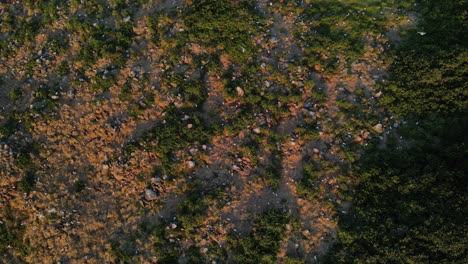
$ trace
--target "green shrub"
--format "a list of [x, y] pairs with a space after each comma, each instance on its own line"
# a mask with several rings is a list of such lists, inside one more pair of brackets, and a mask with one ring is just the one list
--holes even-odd
[[264, 213], [255, 218], [252, 232], [244, 237], [231, 234], [228, 238], [228, 248], [233, 251], [233, 261], [236, 263], [276, 263], [276, 258], [280, 243], [283, 239], [285, 234], [285, 226], [290, 222], [290, 218], [289, 214], [280, 211], [272, 210]]

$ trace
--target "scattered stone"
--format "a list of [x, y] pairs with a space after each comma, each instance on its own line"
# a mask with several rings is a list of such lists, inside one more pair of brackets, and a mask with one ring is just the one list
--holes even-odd
[[160, 181], [161, 183], [161, 178], [157, 177], [158, 178], [151, 178], [151, 184], [155, 185], [159, 183]]
[[255, 134], [260, 134], [261, 133], [261, 129], [258, 127], [256, 128], [254, 128], [253, 131]]
[[361, 136], [357, 135], [355, 138], [355, 141], [358, 143], [362, 143], [363, 142], [363, 138]]
[[235, 165], [233, 165], [232, 168], [233, 171], [240, 171], [241, 169], [239, 166]]
[[171, 229], [176, 229], [177, 227], [178, 226], [174, 223], [171, 223], [170, 226]]
[[207, 253], [209, 249], [207, 248], [203, 248], [202, 251], [203, 254], [206, 254]]
[[310, 235], [310, 231], [306, 229], [302, 231], [302, 234], [306, 237], [308, 237]]
[[193, 161], [187, 161], [186, 164], [187, 168], [190, 169], [194, 168], [195, 166], [195, 162]]
[[207, 149], [207, 146], [206, 145], [202, 145], [202, 149], [205, 150]]
[[322, 71], [322, 67], [318, 64], [315, 64], [314, 66], [314, 70], [318, 72], [321, 72]]
[[168, 178], [168, 176], [167, 175], [163, 175], [163, 180], [167, 180]]
[[144, 198], [149, 201], [151, 201], [157, 199], [157, 195], [154, 191], [150, 189], [146, 189], [144, 194]]
[[374, 96], [374, 97], [379, 98], [382, 94], [382, 92], [381, 91], [377, 92]]
[[241, 97], [245, 95], [243, 94], [245, 94], [243, 89], [242, 88], [238, 86], [237, 88], [236, 86], [236, 91], [238, 96]]
[[370, 136], [370, 132], [366, 131], [363, 131], [362, 134], [363, 138], [366, 139]]
[[320, 153], [320, 150], [316, 148], [313, 148], [313, 153], [318, 154]]
[[188, 123], [187, 128], [191, 129], [193, 126], [193, 124], [189, 124]]
[[130, 16], [126, 16], [125, 19], [124, 17], [122, 21], [125, 23], [130, 21], [131, 17]]
[[109, 165], [105, 164], [103, 164], [102, 167], [102, 171], [105, 172], [109, 170]]
[[377, 125], [373, 126], [373, 130], [378, 133], [383, 133], [383, 128], [382, 124], [378, 123], [380, 124], [375, 124]]

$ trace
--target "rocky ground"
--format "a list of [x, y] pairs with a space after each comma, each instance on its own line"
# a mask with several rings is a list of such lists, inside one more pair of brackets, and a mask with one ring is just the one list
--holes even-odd
[[[225, 255], [218, 253], [226, 244], [230, 233], [245, 235], [251, 231], [253, 219], [269, 208], [289, 212], [294, 221], [287, 225], [277, 258], [279, 264], [290, 255], [313, 263], [321, 259], [337, 236], [336, 217], [347, 212], [350, 198], [347, 193], [352, 184], [348, 169], [359, 156], [368, 142], [384, 140], [389, 118], [376, 104], [383, 95], [376, 89], [378, 83], [384, 81], [389, 62], [384, 52], [399, 42], [397, 28], [411, 22], [392, 5], [360, 15], [385, 21], [384, 30], [370, 28], [361, 32], [362, 48], [352, 59], [343, 46], [314, 52], [321, 57], [310, 63], [304, 58], [311, 56], [309, 36], [317, 28], [316, 21], [326, 17], [319, 14], [314, 21], [306, 11], [314, 6], [313, 1], [257, 1], [255, 8], [261, 17], [260, 28], [251, 39], [257, 53], [248, 60], [259, 68], [255, 86], [264, 98], [270, 98], [279, 90], [295, 96], [286, 103], [277, 100], [278, 115], [260, 107], [248, 113], [247, 123], [235, 129], [226, 128], [236, 123], [252, 91], [239, 85], [229, 95], [227, 73], [232, 70], [242, 79], [242, 67], [232, 55], [197, 43], [186, 43], [178, 54], [171, 36], [185, 30], [183, 11], [192, 1], [145, 1], [128, 7], [129, 17], [108, 13], [89, 22], [112, 27], [129, 22], [134, 33], [130, 46], [118, 56], [125, 56], [124, 63], [115, 67], [114, 58], [100, 57], [88, 67], [77, 58], [87, 36], [69, 29], [70, 18], [85, 14], [86, 1], [70, 1], [73, 3], [55, 7], [56, 18], [36, 32], [33, 39], [17, 44], [3, 24], [1, 40], [12, 46], [13, 52], [7, 53], [2, 47], [0, 99], [1, 152], [0, 159], [0, 219], [15, 237], [2, 253], [4, 262], [59, 263], [114, 263], [119, 259], [140, 263], [156, 263], [160, 258], [151, 230], [161, 225], [170, 230], [185, 232], [177, 218], [182, 204], [190, 197], [191, 183], [200, 183], [196, 190], [202, 196], [211, 189], [221, 190], [218, 198], [207, 203], [202, 222], [191, 232], [166, 238], [184, 252], [194, 245], [208, 261], [229, 261], [230, 251]], [[197, 131], [197, 126], [220, 125], [206, 142], [192, 141], [176, 150], [171, 161], [172, 175], [154, 169], [166, 165], [161, 154], [151, 150], [163, 144], [164, 137], [144, 141], [149, 133], [165, 126], [170, 107], [196, 109], [196, 114], [188, 113], [176, 117], [181, 120], [173, 133]], [[166, 74], [180, 73], [202, 81], [207, 95], [202, 107], [195, 108], [178, 90], [177, 83], [167, 82]], [[35, 6], [24, 3], [0, 3], [3, 21], [9, 13], [17, 18], [32, 19], [40, 13]], [[215, 70], [203, 70], [192, 66], [203, 54], [221, 53]], [[160, 13], [158, 24], [168, 30], [157, 44], [153, 43], [148, 18]], [[314, 167], [313, 194], [305, 194], [302, 180], [307, 167]], [[63, 51], [54, 51], [50, 43], [57, 34], [66, 36], [68, 43]], [[337, 14], [336, 23], [345, 32], [353, 33], [356, 29], [347, 25], [347, 14]], [[279, 176], [276, 186], [261, 174], [270, 164]], [[350, 7], [352, 1], [341, 1], [352, 12], [359, 12]], [[112, 80], [107, 90], [99, 89], [108, 79]], [[168, 61], [170, 56], [176, 56], [176, 66]], [[118, 1], [102, 2], [110, 8]], [[49, 87], [45, 95], [41, 94], [43, 85]], [[68, 71], [60, 71], [60, 65], [67, 65]], [[254, 151], [250, 150], [253, 142], [258, 145]], [[334, 65], [327, 64], [331, 55]]]

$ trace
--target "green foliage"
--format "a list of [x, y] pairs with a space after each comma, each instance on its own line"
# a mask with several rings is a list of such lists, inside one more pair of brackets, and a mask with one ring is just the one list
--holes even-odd
[[125, 264], [129, 263], [133, 263], [132, 259], [135, 254], [135, 249], [133, 244], [133, 242], [131, 246], [125, 245], [123, 245], [117, 241], [112, 241], [111, 244], [111, 253], [114, 255], [115, 259], [115, 263], [125, 263]]
[[13, 250], [19, 253], [20, 257], [23, 258], [30, 254], [31, 248], [26, 241], [22, 240], [25, 232], [25, 226], [21, 225], [21, 222], [25, 219], [23, 214], [17, 212], [13, 212], [10, 206], [8, 205], [2, 208], [2, 215], [4, 218], [0, 219], [0, 256], [8, 256], [11, 260], [15, 260], [17, 262], [24, 262], [24, 260], [18, 258], [12, 254]]
[[61, 89], [59, 85], [55, 84], [50, 85], [46, 84], [40, 84], [34, 92], [33, 109], [35, 111], [42, 115], [50, 114], [57, 110], [58, 104], [58, 97], [60, 97], [60, 91]]
[[41, 20], [40, 16], [36, 15], [31, 16], [33, 17], [27, 18], [17, 18], [17, 20], [15, 24], [14, 30], [12, 33], [12, 39], [22, 44], [32, 41], [38, 33], [41, 28]]
[[73, 189], [72, 190], [77, 193], [81, 192], [82, 191], [86, 188], [87, 182], [87, 181], [80, 179], [81, 180], [77, 180], [73, 185]]
[[[382, 104], [396, 114], [403, 116], [410, 114], [421, 114], [433, 112], [452, 113], [465, 111], [468, 106], [468, 88], [466, 80], [467, 72], [468, 54], [466, 50], [466, 43], [468, 43], [467, 21], [464, 7], [466, 7], [465, 1], [436, 1], [423, 0], [417, 1], [420, 17], [417, 29], [409, 31], [409, 37], [397, 54], [391, 70], [393, 78], [381, 88], [385, 95]], [[424, 35], [417, 34], [416, 31], [425, 32]]]
[[27, 193], [29, 193], [34, 190], [34, 188], [36, 181], [36, 177], [34, 172], [28, 171], [25, 175], [17, 184], [17, 188], [21, 191]]
[[204, 46], [217, 48], [226, 51], [232, 58], [240, 63], [244, 62], [255, 53], [255, 47], [251, 37], [259, 26], [254, 22], [258, 21], [258, 17], [255, 13], [254, 8], [254, 2], [245, 0], [238, 1], [222, 0], [202, 0], [193, 2], [186, 11], [185, 24], [188, 28], [186, 31], [186, 36], [187, 42], [192, 42], [201, 44]]
[[15, 88], [11, 89], [8, 93], [8, 98], [11, 100], [17, 100], [21, 98], [23, 94], [21, 89], [19, 88]]
[[65, 37], [57, 37], [55, 38], [50, 38], [47, 43], [47, 47], [49, 47], [51, 51], [56, 53], [58, 54], [63, 53], [68, 50], [69, 44], [69, 39]]
[[450, 113], [462, 111], [468, 107], [468, 86], [466, 80], [466, 76], [468, 76], [468, 69], [466, 66], [468, 62], [468, 52], [460, 49], [456, 49], [442, 52], [423, 54], [419, 52], [404, 50], [393, 66], [392, 74], [396, 77], [386, 85], [381, 88], [386, 95], [381, 103], [388, 107], [391, 111], [400, 115], [417, 114], [421, 114], [435, 111]]
[[65, 75], [69, 74], [70, 73], [70, 69], [68, 63], [66, 61], [63, 61], [57, 66], [56, 70], [57, 74], [62, 76]]
[[93, 80], [93, 82], [91, 86], [91, 90], [93, 91], [100, 92], [104, 92], [108, 90], [111, 86], [115, 84], [116, 81], [115, 78], [112, 74], [108, 75], [105, 74], [105, 72], [100, 72], [102, 73], [97, 74]]
[[466, 117], [462, 118], [440, 119], [440, 115], [420, 122], [418, 128], [413, 125], [405, 127], [404, 136], [408, 136], [409, 146], [402, 148], [397, 145], [390, 146], [385, 150], [373, 152], [357, 172], [360, 182], [354, 195], [353, 208], [348, 215], [341, 218], [340, 223], [342, 230], [339, 236], [340, 241], [331, 260], [332, 263], [350, 263], [357, 260], [369, 263], [381, 262], [386, 263], [428, 263], [437, 260], [438, 263], [461, 263], [466, 261], [466, 245], [468, 241], [465, 235], [468, 229], [464, 219], [468, 212], [465, 205], [468, 200], [466, 195], [465, 174], [468, 168], [465, 161], [467, 140], [464, 134], [468, 123]]
[[273, 190], [277, 190], [280, 186], [281, 179], [282, 173], [282, 166], [283, 156], [281, 151], [277, 149], [276, 143], [280, 143], [281, 139], [275, 134], [273, 134], [271, 139], [270, 137], [268, 146], [271, 152], [269, 156], [270, 160], [267, 164], [262, 164], [259, 168], [259, 174]]
[[178, 259], [181, 254], [181, 250], [170, 242], [166, 237], [166, 230], [164, 226], [160, 225], [152, 231], [152, 236], [155, 242], [155, 248], [158, 255], [158, 263], [164, 264], [168, 264], [177, 263]]
[[343, 215], [340, 219], [339, 240], [327, 261], [335, 263], [464, 263], [468, 261], [466, 244], [468, 245], [466, 216], [468, 212], [466, 205], [468, 201], [466, 185], [467, 157], [467, 139], [465, 135], [468, 128], [465, 75], [466, 71], [466, 21], [463, 8], [464, 1], [426, 1], [417, 1], [420, 14], [418, 30], [427, 31], [426, 35], [414, 34], [403, 44], [391, 69], [392, 80], [381, 88], [385, 95], [383, 103], [389, 110], [405, 120], [396, 133], [392, 134], [385, 149], [374, 148], [369, 150], [359, 168], [355, 168], [354, 174], [358, 183], [354, 193], [353, 206], [348, 215]]
[[318, 186], [320, 182], [322, 175], [322, 170], [316, 168], [316, 165], [311, 161], [303, 162], [302, 166], [303, 170], [303, 175], [298, 183], [297, 190], [298, 195], [312, 201], [316, 200], [319, 197], [317, 196], [319, 191]]
[[15, 160], [15, 165], [20, 168], [26, 171], [30, 170], [34, 171], [35, 167], [34, 161], [32, 157], [33, 157], [38, 154], [40, 149], [40, 145], [36, 142], [17, 142], [19, 146], [17, 148], [18, 153], [19, 153], [16, 159]]
[[220, 186], [199, 180], [195, 180], [187, 184], [186, 199], [177, 207], [178, 211], [178, 217], [180, 222], [185, 229], [189, 231], [193, 229], [198, 227], [203, 224], [206, 218], [207, 209], [211, 205], [216, 201], [219, 201], [222, 197], [222, 186]]
[[154, 15], [147, 17], [147, 22], [149, 31], [152, 37], [152, 39], [153, 43], [158, 44], [159, 44], [162, 36], [161, 36], [164, 31], [168, 29], [163, 26], [166, 24], [161, 23], [161, 16], [157, 14], [154, 14]]
[[[160, 122], [151, 130], [144, 135], [136, 144], [156, 154], [161, 161], [162, 164], [160, 169], [165, 174], [169, 174], [170, 175], [175, 173], [173, 166], [175, 160], [174, 158], [176, 151], [187, 148], [191, 144], [197, 143], [202, 144], [207, 143], [211, 135], [209, 127], [206, 127], [203, 121], [196, 113], [193, 109], [177, 109], [174, 105], [167, 107], [164, 118], [164, 122]], [[126, 149], [127, 154], [131, 154], [132, 143]], [[184, 120], [185, 115], [189, 115], [189, 120]], [[192, 124], [192, 128], [188, 128], [188, 124]]]
[[276, 256], [279, 249], [279, 244], [284, 237], [285, 233], [285, 226], [290, 222], [290, 218], [289, 214], [280, 211], [276, 211], [268, 211], [256, 217], [254, 221], [253, 228], [250, 234], [244, 237], [231, 234], [228, 241], [228, 246], [233, 252], [233, 261], [236, 263], [276, 263]]
[[132, 25], [128, 23], [120, 24], [116, 29], [99, 25], [93, 26], [89, 21], [82, 18], [74, 18], [69, 20], [68, 26], [70, 30], [87, 33], [83, 37], [83, 44], [77, 57], [85, 66], [89, 67], [99, 58], [103, 57], [112, 59], [114, 64], [117, 66], [122, 66], [125, 62], [126, 52], [132, 43], [134, 34]]
[[314, 1], [309, 8], [304, 8], [304, 13], [300, 20], [307, 18], [311, 23], [306, 32], [296, 32], [297, 38], [303, 41], [308, 47], [305, 51], [305, 62], [311, 66], [316, 62], [318, 57], [321, 65], [326, 65], [325, 69], [333, 71], [338, 67], [338, 55], [352, 61], [358, 59], [363, 52], [364, 43], [364, 36], [370, 32], [383, 32], [386, 26], [386, 16], [382, 15], [388, 5], [393, 5], [392, 1], [385, 2], [372, 0], [360, 1], [335, 1], [322, 0], [318, 1]]

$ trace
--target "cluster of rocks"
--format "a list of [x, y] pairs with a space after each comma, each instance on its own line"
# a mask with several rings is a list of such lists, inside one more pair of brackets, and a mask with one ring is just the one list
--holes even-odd
[[150, 201], [156, 200], [162, 194], [160, 193], [165, 193], [167, 190], [164, 182], [168, 179], [168, 175], [164, 175], [162, 178], [158, 177], [155, 177], [151, 179], [150, 187], [146, 189], [145, 188], [144, 195], [145, 200]]

